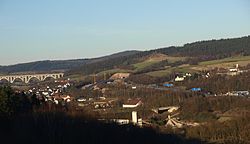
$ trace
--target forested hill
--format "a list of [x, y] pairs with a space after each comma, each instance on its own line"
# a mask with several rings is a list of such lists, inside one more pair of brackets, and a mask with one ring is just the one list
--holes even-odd
[[140, 52], [132, 55], [123, 56], [116, 58], [111, 58], [104, 61], [100, 61], [95, 63], [89, 64], [85, 64], [81, 67], [76, 68], [69, 71], [70, 74], [81, 73], [89, 74], [111, 69], [119, 67], [130, 69], [131, 69], [130, 65], [139, 62], [144, 57], [146, 57], [155, 53], [159, 53], [164, 54], [171, 56], [174, 56], [189, 57], [189, 61], [186, 63], [194, 61], [197, 62], [209, 60], [220, 59], [237, 55], [250, 55], [250, 36], [245, 37], [229, 39], [214, 40], [206, 41], [200, 41], [192, 43], [185, 44], [184, 46], [179, 47], [175, 47], [175, 46], [156, 49], [153, 50]]
[[57, 71], [65, 71], [71, 69], [88, 64], [95, 63], [108, 60], [109, 59], [113, 59], [121, 57], [126, 56], [132, 55], [137, 53], [140, 51], [125, 51], [123, 52], [117, 53], [110, 55], [97, 58], [87, 59], [83, 59], [65, 60], [56, 60], [52, 61], [48, 60], [44, 61], [39, 61], [27, 63], [18, 64], [14, 65], [6, 66], [0, 66], [0, 73], [6, 74], [10, 73], [29, 72], [38, 72]]
[[29, 72], [52, 71], [59, 70], [69, 70], [69, 74], [81, 73], [87, 74], [99, 72], [105, 70], [122, 67], [122, 68], [131, 69], [131, 64], [137, 63], [143, 58], [155, 53], [159, 53], [171, 56], [175, 56], [188, 57], [196, 60], [196, 62], [208, 60], [219, 59], [233, 56], [238, 55], [250, 55], [250, 36], [246, 36], [246, 37], [227, 39], [214, 40], [204, 41], [200, 41], [192, 43], [185, 44], [184, 46], [176, 47], [175, 46], [156, 49], [148, 51], [127, 51], [103, 57], [90, 59], [67, 60], [57, 61], [43, 61], [28, 63], [14, 65], [8, 66], [0, 66], [0, 73], [4, 73]]
[[85, 64], [87, 61], [87, 59], [80, 59], [78, 60], [67, 60], [49, 61], [50, 60], [44, 61], [39, 61], [27, 63], [13, 65], [7, 66], [0, 66], [0, 73], [10, 73], [27, 72], [39, 72], [48, 71], [61, 70], [65, 70], [73, 68], [78, 66], [81, 65]]
[[245, 36], [247, 37], [228, 39], [215, 40], [205, 41], [200, 41], [192, 43], [185, 44], [184, 46], [180, 47], [175, 47], [163, 48], [155, 50], [157, 52], [170, 55], [184, 56], [195, 57], [205, 56], [209, 57], [213, 57], [214, 59], [218, 59], [228, 57], [235, 55], [250, 55], [250, 36]]

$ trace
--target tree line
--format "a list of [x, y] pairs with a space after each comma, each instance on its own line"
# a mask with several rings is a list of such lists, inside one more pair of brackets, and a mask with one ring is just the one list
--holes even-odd
[[[155, 53], [159, 53], [168, 55], [172, 56], [191, 57], [184, 62], [180, 61], [172, 64], [174, 66], [184, 64], [182, 63], [196, 64], [201, 61], [220, 59], [237, 55], [250, 55], [250, 36], [246, 36], [246, 37], [230, 39], [213, 40], [207, 41], [200, 41], [192, 43], [186, 44], [184, 46], [176, 47], [174, 46], [156, 49], [148, 51], [139, 52], [134, 54], [117, 57], [112, 58], [108, 58], [104, 60], [91, 63], [87, 63], [78, 68], [70, 70], [68, 74], [73, 74], [77, 73], [84, 74], [89, 74], [96, 73], [102, 71], [111, 69], [116, 68], [128, 66], [139, 62], [143, 60], [142, 58], [150, 55]], [[167, 61], [163, 61], [158, 64], [153, 65], [152, 67], [148, 67], [146, 71], [157, 69], [169, 64]]]

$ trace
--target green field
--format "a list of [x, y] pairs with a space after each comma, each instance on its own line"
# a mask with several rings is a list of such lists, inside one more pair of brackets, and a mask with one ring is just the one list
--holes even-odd
[[141, 70], [144, 68], [149, 66], [155, 64], [164, 60], [168, 60], [168, 64], [169, 62], [170, 64], [175, 62], [184, 60], [187, 58], [183, 57], [175, 57], [164, 55], [159, 55], [161, 56], [157, 57], [150, 58], [144, 61], [139, 63], [133, 64], [134, 67], [136, 67], [136, 71]]
[[165, 70], [155, 71], [147, 73], [148, 75], [156, 77], [161, 77], [166, 76], [172, 73], [173, 72], [177, 72], [184, 73], [188, 72], [192, 73], [198, 71], [206, 70], [216, 68], [214, 67], [227, 68], [232, 67], [236, 65], [237, 64], [239, 64], [239, 66], [245, 66], [248, 64], [250, 64], [250, 56], [237, 56], [239, 57], [234, 57], [217, 60], [207, 61], [201, 62], [197, 65], [184, 65], [172, 68], [166, 68]]
[[193, 66], [189, 68], [195, 70], [201, 71], [199, 70], [207, 70], [212, 69], [217, 67], [218, 68], [224, 68], [226, 69], [231, 67], [235, 67], [236, 64], [239, 64], [239, 66], [245, 66], [249, 64], [250, 64], [250, 56], [237, 56], [239, 57], [234, 57], [228, 58], [217, 60], [207, 61], [199, 63], [197, 66]]
[[108, 74], [121, 73], [128, 73], [133, 72], [131, 70], [121, 69], [113, 69], [109, 70], [103, 71], [97, 74], [98, 75]]
[[234, 57], [228, 58], [217, 60], [207, 61], [199, 63], [199, 65], [203, 66], [204, 65], [212, 65], [224, 63], [230, 63], [241, 62], [246, 61], [250, 62], [250, 56], [237, 56], [239, 57]]
[[64, 77], [65, 79], [70, 78], [72, 80], [76, 81], [80, 81], [84, 80], [85, 76], [78, 74], [73, 74], [75, 75], [71, 75]]
[[[175, 72], [183, 73], [190, 72], [190, 73], [197, 72], [199, 71], [212, 69], [216, 67], [221, 68], [227, 68], [235, 66], [235, 64], [239, 64], [239, 66], [245, 66], [250, 63], [250, 56], [239, 56], [237, 57], [226, 58], [224, 59], [207, 61], [201, 62], [197, 65], [190, 65], [186, 64], [176, 67], [166, 67], [164, 70], [154, 71], [146, 73], [148, 75], [156, 77], [162, 77], [167, 76], [172, 73]], [[162, 56], [158, 57], [155, 57], [147, 59], [142, 62], [134, 64], [132, 65], [137, 69], [133, 70], [119, 69], [114, 69], [103, 71], [97, 74], [98, 75], [103, 75], [104, 73], [108, 74], [121, 73], [127, 73], [125, 72], [132, 73], [141, 70], [142, 70], [146, 67], [157, 63], [163, 60], [168, 60], [170, 64], [171, 63], [181, 60], [183, 60], [186, 58], [182, 57], [173, 57], [166, 56]], [[76, 75], [71, 75], [70, 78], [78, 81], [84, 79], [84, 76]]]
[[155, 60], [145, 60], [147, 61], [142, 61], [144, 62], [134, 64], [133, 66], [137, 68], [135, 69], [136, 71], [141, 70], [146, 67], [154, 64], [159, 62], [161, 61]]
[[181, 67], [173, 67], [167, 68], [164, 70], [155, 71], [147, 73], [147, 75], [148, 75], [156, 77], [162, 77], [167, 76], [174, 72], [183, 73], [189, 73], [187, 72], [191, 73], [196, 71], [192, 69], [191, 70], [189, 66], [184, 66], [186, 67], [179, 66]]
[[171, 74], [172, 70], [172, 68], [168, 68], [168, 69], [157, 71], [155, 71], [147, 73], [147, 75], [153, 76], [154, 77], [160, 77], [169, 76], [167, 75]]

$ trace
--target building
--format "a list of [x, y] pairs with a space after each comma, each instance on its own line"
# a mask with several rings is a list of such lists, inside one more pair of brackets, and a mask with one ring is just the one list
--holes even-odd
[[237, 63], [235, 67], [236, 68], [229, 68], [229, 72], [228, 70], [227, 75], [234, 76], [238, 75], [239, 74], [245, 72], [239, 69], [239, 65]]
[[96, 101], [92, 104], [94, 104], [94, 108], [98, 109], [99, 108], [110, 108], [111, 106], [111, 105], [108, 101], [104, 100], [100, 100], [102, 101]]
[[138, 112], [134, 111], [132, 113], [132, 123], [136, 124], [137, 122], [137, 113]]
[[142, 127], [142, 118], [140, 118], [138, 119], [137, 115], [137, 111], [132, 111], [132, 122], [134, 125], [138, 125], [138, 126]]
[[177, 76], [174, 81], [179, 82], [177, 81], [182, 81], [186, 78]]
[[112, 119], [111, 121], [116, 123], [120, 125], [129, 124], [129, 120], [127, 119]]
[[226, 93], [226, 95], [231, 96], [248, 96], [250, 94], [249, 91], [234, 91]]
[[237, 63], [235, 68], [229, 68], [229, 71], [232, 72], [238, 72], [239, 70], [238, 65]]
[[128, 101], [127, 102], [123, 104], [123, 108], [135, 108], [141, 105], [142, 103], [141, 99], [137, 98], [138, 99], [128, 99]]

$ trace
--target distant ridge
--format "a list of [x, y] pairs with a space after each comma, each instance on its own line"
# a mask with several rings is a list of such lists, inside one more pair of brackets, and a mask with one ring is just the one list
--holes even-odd
[[[69, 71], [70, 74], [86, 74], [97, 73], [106, 70], [117, 68], [121, 68], [129, 70], [133, 69], [133, 64], [140, 62], [142, 58], [144, 58], [156, 53], [176, 57], [185, 57], [190, 58], [184, 62], [179, 62], [183, 64], [186, 63], [192, 64], [203, 61], [221, 59], [233, 56], [244, 55], [242, 56], [250, 55], [250, 36], [244, 36], [246, 37], [226, 39], [215, 40], [199, 41], [191, 43], [186, 44], [178, 47], [174, 46], [162, 48], [154, 49], [152, 50], [139, 52], [132, 55], [125, 56], [116, 58], [107, 59], [107, 60], [90, 64], [86, 63], [82, 67], [78, 67]], [[176, 64], [178, 65], [178, 61]]]
[[25, 72], [58, 71], [66, 71], [70, 74], [86, 74], [97, 73], [101, 71], [122, 67], [127, 69], [131, 69], [131, 65], [140, 61], [141, 58], [149, 56], [152, 54], [157, 53], [172, 56], [188, 57], [193, 59], [197, 62], [207, 60], [211, 60], [220, 59], [237, 55], [250, 55], [250, 36], [244, 36], [246, 37], [215, 40], [197, 41], [198, 42], [188, 43], [182, 46], [175, 46], [160, 48], [147, 51], [138, 51], [134, 50], [130, 51], [126, 51], [102, 57], [89, 59], [62, 60], [48, 61], [41, 61], [19, 64], [7, 66], [0, 66], [0, 73], [16, 73]]
[[123, 51], [125, 52], [121, 52], [110, 55], [97, 58], [87, 59], [81, 59], [63, 60], [52, 60], [38, 61], [26, 63], [17, 64], [6, 66], [0, 66], [0, 73], [6, 74], [11, 73], [30, 72], [38, 72], [57, 71], [66, 71], [83, 65], [97, 62], [106, 60], [112, 58], [116, 58], [124, 56], [132, 55], [137, 53], [140, 51]]

